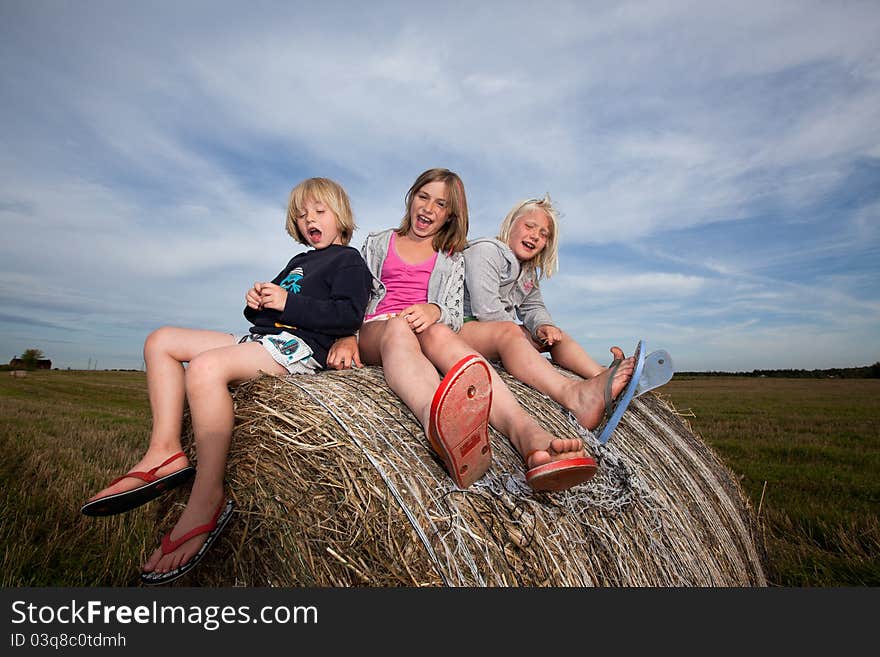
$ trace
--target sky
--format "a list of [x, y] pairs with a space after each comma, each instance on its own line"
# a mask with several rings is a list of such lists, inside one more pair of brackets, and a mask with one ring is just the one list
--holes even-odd
[[630, 353], [641, 338], [649, 350], [666, 348], [679, 371], [851, 367], [880, 361], [880, 23], [880, 2], [731, 2], [263, 2], [0, 0], [0, 363], [37, 347], [59, 368], [141, 368], [143, 339], [162, 324], [245, 333], [244, 293], [254, 281], [271, 280], [302, 247], [283, 230], [289, 190], [306, 177], [330, 176], [348, 190], [358, 226], [351, 244], [359, 248], [368, 232], [399, 225], [408, 187], [426, 168], [448, 167], [464, 179], [470, 211], [470, 237], [493, 236], [507, 211], [521, 200], [549, 193], [561, 212], [559, 272], [540, 286], [554, 321], [603, 363], [613, 343]]

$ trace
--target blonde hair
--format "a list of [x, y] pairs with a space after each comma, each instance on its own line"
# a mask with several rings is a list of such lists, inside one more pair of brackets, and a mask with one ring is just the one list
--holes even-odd
[[534, 257], [520, 264], [524, 269], [534, 271], [539, 279], [545, 276], [549, 278], [558, 270], [558, 251], [559, 213], [553, 206], [549, 194], [545, 194], [541, 199], [534, 198], [523, 201], [514, 206], [504, 219], [499, 230], [498, 239], [508, 245], [512, 228], [516, 221], [525, 215], [535, 210], [540, 210], [547, 216], [550, 226], [549, 234], [544, 249]]
[[468, 220], [467, 202], [463, 183], [457, 174], [445, 168], [433, 168], [422, 173], [408, 191], [405, 198], [406, 212], [396, 233], [401, 236], [409, 232], [412, 226], [410, 214], [415, 195], [421, 188], [430, 183], [440, 181], [445, 183], [449, 198], [447, 207], [449, 211], [448, 220], [444, 225], [434, 236], [432, 244], [435, 251], [447, 253], [461, 252], [467, 244]]
[[348, 245], [356, 227], [348, 196], [342, 186], [332, 180], [325, 178], [310, 178], [301, 182], [291, 191], [287, 211], [286, 230], [297, 241], [308, 246], [310, 245], [305, 236], [301, 234], [296, 219], [304, 210], [305, 203], [309, 200], [322, 203], [330, 208], [337, 218], [337, 227], [343, 245]]

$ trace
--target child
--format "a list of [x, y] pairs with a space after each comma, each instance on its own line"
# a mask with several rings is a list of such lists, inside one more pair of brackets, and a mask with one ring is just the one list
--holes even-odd
[[[601, 367], [567, 334], [555, 326], [544, 304], [538, 284], [544, 274], [549, 278], [557, 268], [558, 218], [548, 195], [541, 199], [530, 199], [514, 206], [502, 223], [498, 239], [482, 238], [470, 242], [464, 252], [466, 267], [466, 287], [464, 301], [465, 324], [460, 332], [461, 338], [489, 360], [499, 360], [511, 375], [550, 397], [572, 412], [583, 427], [592, 430], [610, 413], [611, 402], [629, 384], [634, 368], [633, 358], [624, 359], [619, 347], [611, 347], [614, 360], [608, 369]], [[569, 378], [558, 372], [540, 352], [549, 352], [553, 361], [587, 380], [581, 381]]]
[[[537, 490], [560, 490], [591, 479], [597, 467], [594, 460], [586, 456], [580, 440], [554, 438], [523, 410], [495, 372], [454, 333], [461, 327], [464, 263], [461, 251], [466, 243], [468, 216], [463, 184], [457, 174], [445, 169], [431, 169], [421, 174], [406, 194], [406, 211], [399, 228], [369, 235], [361, 251], [374, 277], [373, 294], [357, 340], [352, 337], [337, 341], [328, 358], [328, 366], [340, 369], [363, 363], [382, 365], [388, 386], [398, 395], [424, 427], [431, 443], [457, 484], [464, 489], [484, 474], [491, 462], [487, 421], [508, 437], [526, 461], [528, 482]], [[437, 369], [447, 374], [441, 382]]]
[[224, 470], [234, 424], [233, 405], [228, 385], [252, 378], [263, 372], [277, 375], [315, 372], [325, 364], [328, 349], [336, 338], [354, 333], [361, 324], [369, 295], [371, 277], [358, 251], [347, 246], [355, 227], [348, 197], [342, 187], [330, 179], [311, 178], [297, 185], [290, 194], [286, 224], [287, 232], [299, 242], [314, 248], [295, 256], [272, 282], [257, 282], [246, 294], [245, 316], [253, 323], [249, 335], [239, 339], [228, 333], [163, 326], [149, 335], [144, 348], [149, 396], [153, 415], [153, 428], [148, 451], [134, 469], [89, 500], [81, 511], [89, 515], [111, 515], [137, 507], [187, 480], [194, 472], [181, 449], [180, 438], [184, 398], [189, 402], [199, 466], [189, 499], [180, 519], [143, 567], [142, 580], [148, 584], [161, 584], [177, 578], [195, 567], [231, 517], [233, 502], [224, 498]]

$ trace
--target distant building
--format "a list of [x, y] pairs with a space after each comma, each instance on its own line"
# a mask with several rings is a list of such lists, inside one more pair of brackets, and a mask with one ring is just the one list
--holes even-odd
[[[26, 368], [27, 366], [26, 362], [19, 358], [14, 358], [10, 361], [9, 365], [11, 369], [19, 369]], [[48, 370], [52, 368], [52, 363], [50, 359], [40, 359], [36, 361], [36, 369], [44, 369]]]

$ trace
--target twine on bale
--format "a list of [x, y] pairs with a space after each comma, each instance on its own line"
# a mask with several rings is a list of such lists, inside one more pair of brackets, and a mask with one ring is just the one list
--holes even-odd
[[[425, 547], [431, 559], [436, 565], [440, 574], [444, 579], [444, 583], [449, 583], [444, 575], [442, 566], [430, 542], [417, 521], [412, 511], [405, 503], [401, 494], [396, 488], [391, 478], [384, 471], [380, 462], [371, 456], [370, 451], [357, 439], [357, 434], [350, 430], [343, 419], [333, 411], [332, 407], [323, 403], [314, 395], [309, 395], [312, 399], [323, 407], [345, 431], [362, 452], [379, 474], [390, 492], [406, 514], [408, 519]], [[297, 384], [295, 380], [287, 379], [291, 384], [299, 387], [308, 394], [308, 390]], [[365, 430], [364, 425], [358, 425], [361, 431]], [[391, 435], [399, 439], [398, 435], [392, 431]]]
[[[753, 515], [735, 477], [660, 397], [652, 392], [633, 401], [610, 441], [602, 446], [559, 405], [509, 376], [502, 368], [497, 370], [524, 408], [555, 436], [581, 438], [600, 466], [592, 482], [563, 492], [535, 493], [526, 485], [523, 460], [506, 438], [491, 429], [493, 462], [489, 472], [466, 491], [457, 488], [430, 447], [420, 424], [387, 386], [380, 367], [286, 377], [262, 376], [235, 389], [236, 425], [227, 468], [227, 489], [238, 505], [235, 516], [218, 543], [182, 584], [270, 586], [727, 586], [766, 585]], [[178, 520], [180, 504], [166, 510], [161, 523], [166, 530]]]

